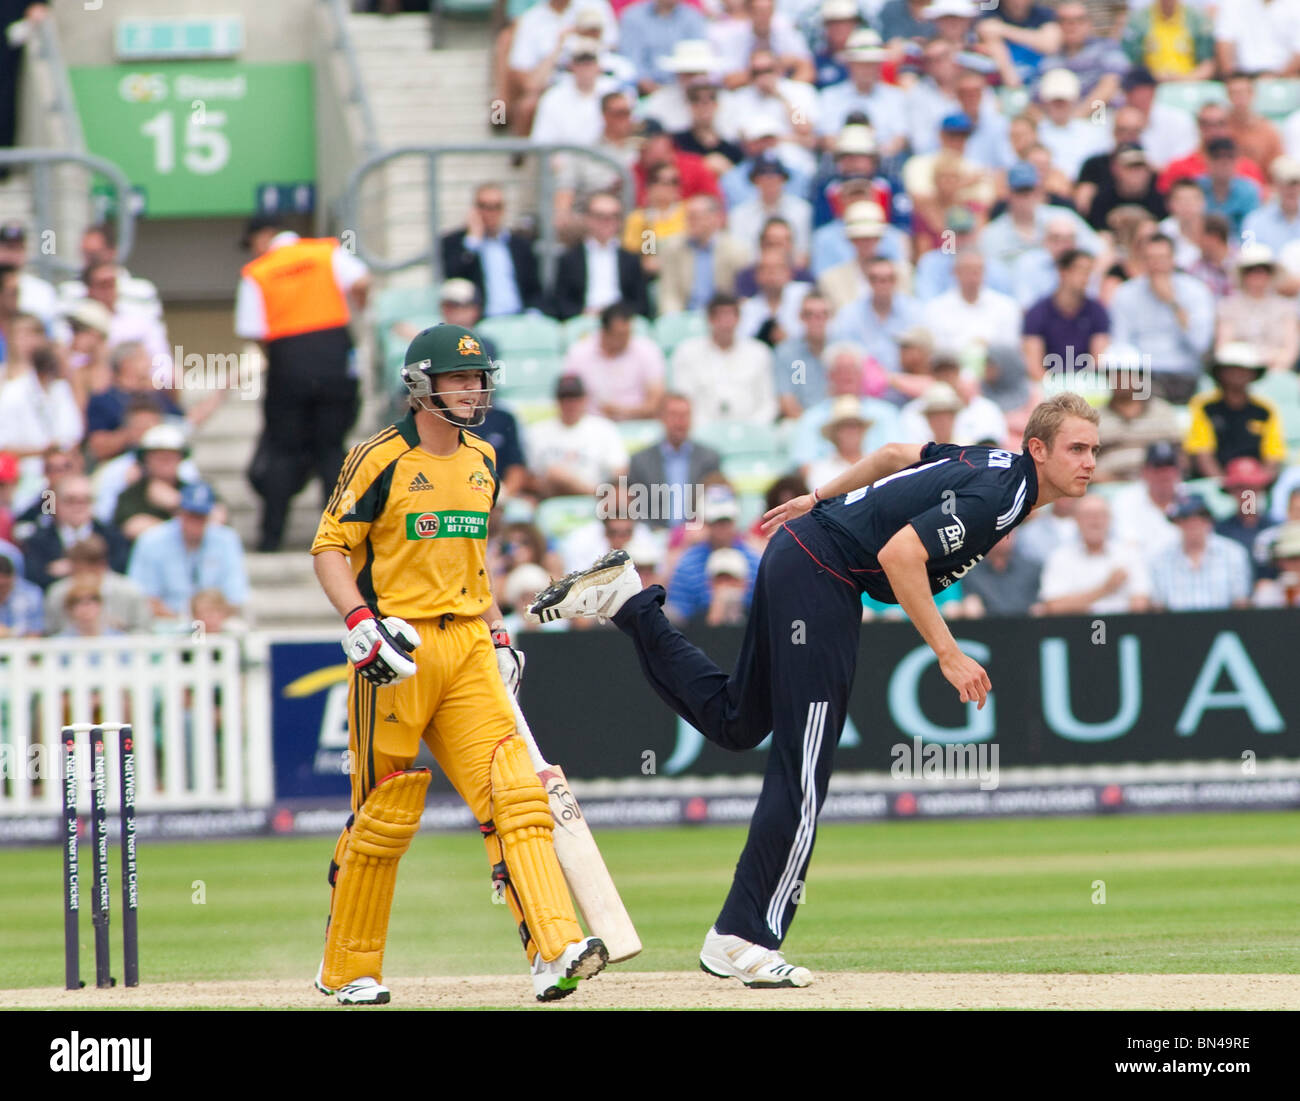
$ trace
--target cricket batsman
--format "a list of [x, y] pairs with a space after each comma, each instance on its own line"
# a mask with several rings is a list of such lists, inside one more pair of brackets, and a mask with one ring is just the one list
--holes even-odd
[[471, 330], [444, 323], [420, 332], [409, 345], [402, 374], [411, 405], [407, 416], [350, 451], [311, 546], [317, 579], [348, 628], [343, 647], [352, 665], [348, 718], [353, 812], [335, 847], [328, 876], [332, 890], [324, 953], [315, 986], [347, 1006], [387, 1004], [391, 993], [382, 983], [382, 965], [398, 863], [417, 831], [430, 779], [429, 770], [412, 768], [422, 739], [480, 824], [495, 888], [508, 904], [528, 960], [538, 1001], [561, 999], [604, 968], [609, 955], [601, 940], [583, 937], [552, 843], [553, 822], [546, 794], [516, 729], [508, 691], [517, 692], [524, 656], [510, 646], [485, 562], [488, 519], [499, 490], [494, 448], [468, 430], [484, 422], [497, 371]]
[[859, 645], [863, 591], [884, 602], [900, 604], [936, 656], [941, 672], [964, 702], [983, 707], [992, 683], [981, 665], [960, 651], [932, 597], [968, 572], [1035, 508], [1085, 493], [1097, 462], [1099, 416], [1080, 396], [1065, 392], [1035, 407], [1027, 424], [1021, 453], [984, 447], [891, 444], [877, 450], [824, 485], [765, 514], [764, 530], [773, 534], [759, 566], [747, 630], [734, 672], [729, 676], [671, 626], [662, 611], [666, 590], [656, 585], [644, 590], [625, 551], [610, 552], [589, 569], [566, 576], [538, 595], [528, 612], [542, 621], [581, 616], [608, 618], [634, 642], [644, 675], [665, 702], [711, 741], [731, 751], [749, 750], [773, 733], [764, 782], [729, 894], [704, 943], [699, 962], [706, 972], [754, 987], [804, 987], [814, 980], [810, 970], [787, 963], [780, 950], [794, 916], [813, 849], [818, 814], [827, 794], [834, 750], [845, 723]]

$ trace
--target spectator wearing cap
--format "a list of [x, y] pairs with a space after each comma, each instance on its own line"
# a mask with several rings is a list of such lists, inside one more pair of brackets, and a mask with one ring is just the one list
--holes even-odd
[[723, 230], [723, 211], [720, 201], [713, 196], [701, 195], [685, 201], [685, 233], [666, 241], [660, 253], [660, 270], [658, 286], [659, 313], [667, 315], [686, 310], [702, 310], [714, 293], [730, 293], [734, 291], [737, 273], [745, 267], [751, 254], [733, 235]]
[[66, 576], [53, 582], [46, 591], [44, 609], [47, 634], [61, 635], [67, 627], [68, 593], [75, 587], [92, 590], [100, 596], [104, 625], [108, 630], [127, 633], [148, 630], [151, 617], [148, 601], [137, 585], [117, 570], [110, 568], [108, 544], [100, 535], [93, 534], [67, 548], [66, 557], [69, 568]]
[[[475, 330], [483, 315], [481, 295], [473, 282], [465, 278], [455, 277], [446, 279], [438, 286], [438, 312], [443, 322]], [[392, 335], [404, 343], [410, 343], [424, 326], [412, 320], [397, 320], [391, 327]], [[498, 359], [495, 343], [487, 337], [479, 336], [479, 341], [489, 358]]]
[[[1126, 104], [1110, 112], [1112, 147], [1109, 151], [1095, 153], [1083, 162], [1071, 198], [1076, 210], [1093, 224], [1090, 208], [1099, 191], [1115, 189], [1115, 155], [1122, 146], [1134, 146], [1141, 150], [1141, 134], [1146, 121], [1143, 113], [1132, 105]], [[1143, 160], [1150, 164], [1149, 157]]]
[[1126, 281], [1115, 292], [1109, 305], [1113, 339], [1118, 343], [1135, 345], [1149, 358], [1154, 392], [1180, 405], [1194, 394], [1200, 374], [1202, 356], [1209, 350], [1213, 337], [1215, 305], [1211, 292], [1199, 279], [1174, 270], [1174, 243], [1165, 235], [1156, 233], [1141, 247], [1146, 274]]
[[836, 315], [851, 303], [857, 301], [870, 292], [869, 270], [880, 251], [880, 244], [886, 230], [882, 211], [877, 204], [868, 201], [853, 203], [845, 212], [844, 231], [854, 252], [852, 258], [823, 271], [817, 281], [818, 287], [826, 297]]
[[47, 330], [54, 324], [60, 311], [58, 294], [49, 282], [24, 269], [27, 261], [26, 228], [21, 222], [11, 221], [0, 225], [0, 268], [11, 267], [18, 270], [18, 309], [22, 312], [38, 317]]
[[133, 403], [146, 402], [153, 404], [164, 417], [183, 420], [185, 415], [167, 390], [155, 387], [148, 352], [139, 342], [127, 342], [114, 348], [111, 356], [113, 385], [90, 398], [86, 416], [87, 448], [91, 457], [98, 462], [113, 458], [139, 443], [139, 436], [133, 437], [126, 425], [126, 411]]
[[318, 480], [323, 497], [332, 492], [343, 463], [345, 438], [356, 419], [360, 397], [350, 327], [353, 309], [365, 309], [372, 279], [365, 265], [335, 238], [305, 239], [277, 224], [273, 217], [251, 220], [243, 242], [253, 258], [242, 268], [235, 306], [235, 332], [241, 337], [259, 342], [265, 355], [264, 427], [248, 471], [248, 480], [262, 500], [258, 548], [265, 552], [279, 550], [291, 502], [310, 480]]
[[1240, 235], [1244, 218], [1260, 206], [1261, 188], [1252, 180], [1236, 174], [1238, 155], [1236, 143], [1229, 137], [1220, 137], [1207, 142], [1207, 171], [1196, 179], [1206, 197], [1207, 212], [1222, 214], [1229, 219], [1234, 235]]
[[12, 558], [0, 554], [0, 639], [11, 638], [38, 637], [45, 631], [42, 593], [39, 587], [19, 576]]
[[1121, 543], [1111, 535], [1111, 507], [1103, 497], [1090, 493], [1077, 502], [1075, 520], [1079, 534], [1079, 541], [1065, 543], [1051, 550], [1044, 564], [1039, 595], [1042, 615], [1142, 613], [1149, 609], [1150, 583], [1140, 549]]
[[1004, 271], [1009, 272], [1021, 254], [1042, 244], [1048, 221], [1063, 212], [1074, 219], [1077, 246], [1095, 254], [1101, 252], [1101, 242], [1097, 235], [1081, 218], [1069, 211], [1046, 203], [1038, 170], [1027, 162], [1019, 162], [1008, 171], [1009, 192], [1006, 210], [989, 221], [980, 234], [979, 250], [992, 265], [1000, 265]]
[[25, 541], [25, 576], [44, 591], [55, 581], [70, 574], [71, 564], [66, 554], [72, 546], [94, 535], [103, 539], [109, 556], [109, 565], [116, 573], [125, 570], [130, 546], [120, 531], [94, 517], [92, 511], [94, 500], [90, 479], [81, 474], [72, 474], [60, 480], [45, 502], [48, 510], [34, 531]]
[[[912, 225], [914, 235], [919, 237], [924, 229], [935, 235], [950, 207], [963, 205], [982, 218], [994, 202], [995, 192], [992, 174], [966, 158], [965, 152], [973, 126], [969, 117], [961, 111], [944, 117], [939, 126], [939, 147], [936, 152], [919, 154], [908, 159], [902, 173], [902, 182], [914, 206]], [[933, 246], [917, 245], [918, 254]], [[945, 179], [939, 179], [942, 169]]]
[[1220, 346], [1240, 342], [1252, 345], [1262, 356], [1271, 370], [1292, 371], [1300, 354], [1300, 319], [1297, 315], [1294, 301], [1278, 294], [1276, 290], [1277, 265], [1271, 249], [1262, 243], [1243, 246], [1237, 257], [1236, 268], [1239, 284], [1238, 293], [1230, 294], [1219, 302], [1216, 341]]
[[82, 415], [60, 359], [49, 346], [41, 346], [32, 353], [31, 370], [10, 378], [0, 386], [0, 450], [14, 453], [21, 461], [21, 468], [25, 477], [36, 477], [41, 465], [41, 457], [50, 447], [75, 448], [83, 440], [84, 424]]
[[[974, 29], [974, 23], [983, 8], [974, 0], [933, 0], [919, 12], [930, 28], [933, 36], [957, 50], [973, 52], [980, 49], [978, 37]], [[988, 67], [986, 71], [991, 74], [997, 70], [991, 59], [986, 61]]]
[[141, 470], [139, 477], [120, 492], [111, 522], [132, 543], [147, 530], [174, 517], [179, 506], [184, 484], [181, 467], [188, 451], [185, 431], [174, 424], [159, 424], [144, 433], [139, 446]]
[[1083, 113], [1091, 114], [1091, 103], [1110, 104], [1118, 99], [1121, 79], [1131, 66], [1124, 52], [1114, 39], [1097, 35], [1088, 6], [1080, 0], [1066, 0], [1057, 5], [1056, 16], [1061, 28], [1060, 51], [1043, 58], [1039, 70], [1044, 73], [1059, 69], [1069, 71], [1078, 79], [1083, 103]]
[[698, 114], [709, 126], [729, 138], [735, 137], [737, 121], [731, 106], [731, 93], [723, 91], [720, 97], [715, 94], [709, 106], [693, 103], [691, 93], [696, 88], [711, 88], [716, 94], [720, 89], [722, 60], [704, 36], [678, 41], [669, 55], [658, 58], [658, 64], [665, 73], [671, 74], [674, 79], [662, 83], [642, 101], [638, 111], [640, 119], [657, 121], [667, 132], [674, 133], [693, 128]]
[[[1231, 129], [1228, 105], [1212, 100], [1203, 104], [1197, 112], [1196, 119], [1199, 141], [1197, 148], [1187, 155], [1169, 162], [1158, 176], [1158, 185], [1163, 192], [1168, 192], [1174, 181], [1184, 177], [1199, 178], [1208, 172], [1208, 144], [1215, 139], [1230, 138]], [[1265, 182], [1262, 170], [1255, 163], [1238, 152], [1235, 156], [1233, 174], [1250, 178], [1263, 187]], [[1148, 146], [1145, 134], [1143, 140], [1144, 147]]]
[[649, 303], [646, 278], [638, 254], [621, 248], [619, 233], [623, 218], [622, 204], [613, 195], [597, 193], [588, 200], [584, 214], [584, 238], [561, 254], [557, 267], [555, 284], [550, 312], [562, 321], [583, 314], [594, 314], [617, 301], [625, 301], [639, 314], [649, 316]]
[[1263, 377], [1269, 368], [1258, 349], [1249, 344], [1235, 343], [1218, 346], [1210, 372], [1217, 385], [1215, 389], [1195, 395], [1188, 406], [1192, 418], [1183, 446], [1201, 476], [1220, 478], [1228, 462], [1240, 456], [1250, 457], [1264, 464], [1271, 478], [1275, 478], [1286, 457], [1286, 444], [1279, 411], [1270, 400], [1250, 392], [1250, 385]]
[[731, 93], [731, 109], [737, 117], [747, 119], [766, 118], [773, 123], [782, 141], [809, 147], [813, 145], [818, 109], [817, 93], [811, 84], [783, 77], [778, 60], [770, 50], [756, 49], [751, 55], [749, 63], [750, 82]]
[[1060, 25], [1052, 8], [1031, 0], [1002, 0], [997, 8], [984, 11], [976, 25], [976, 33], [985, 50], [997, 64], [1004, 84], [1010, 86], [1030, 85], [1039, 72], [1042, 59], [1059, 51], [1062, 37]]
[[848, 80], [823, 88], [819, 93], [819, 134], [829, 142], [843, 129], [850, 113], [865, 112], [884, 159], [895, 157], [907, 147], [907, 100], [897, 87], [883, 83], [880, 77], [881, 65], [887, 55], [875, 30], [864, 28], [852, 32], [840, 57], [850, 73]]
[[[490, 317], [516, 314], [539, 307], [542, 293], [536, 260], [531, 241], [512, 232], [507, 225], [505, 195], [499, 184], [487, 183], [476, 187], [465, 227], [444, 235], [441, 242], [444, 279], [464, 279], [472, 283], [483, 306], [483, 315]], [[596, 136], [577, 144], [594, 144]]]
[[506, 86], [509, 125], [516, 135], [525, 136], [530, 132], [540, 96], [550, 83], [555, 67], [562, 63], [570, 44], [584, 24], [600, 22], [602, 44], [611, 49], [618, 43], [618, 27], [613, 14], [605, 0], [541, 0], [525, 10], [516, 22], [507, 60], [508, 70]]
[[949, 352], [940, 349], [931, 359], [932, 384], [917, 398], [905, 405], [900, 413], [898, 430], [904, 442], [921, 443], [929, 441], [971, 444], [992, 440], [1001, 444], [1007, 436], [1006, 419], [997, 404], [980, 392], [979, 383], [962, 377], [959, 361]]
[[776, 10], [776, 0], [744, 0], [737, 18], [716, 21], [710, 26], [709, 37], [723, 59], [721, 68], [727, 88], [738, 88], [749, 82], [749, 61], [757, 50], [765, 50], [774, 55], [780, 74], [811, 86], [815, 75], [811, 52], [806, 41], [787, 17]]
[[719, 180], [719, 185], [728, 210], [732, 210], [757, 195], [756, 186], [750, 175], [755, 163], [762, 157], [774, 158], [780, 161], [790, 175], [785, 190], [797, 196], [809, 195], [815, 166], [807, 151], [788, 143], [780, 143], [778, 128], [768, 119], [761, 117], [741, 122], [740, 135], [745, 157]]
[[803, 296], [800, 306], [798, 335], [789, 336], [775, 348], [773, 359], [773, 379], [782, 419], [796, 420], [807, 407], [823, 400], [827, 392], [827, 372], [824, 356], [828, 342], [828, 329], [831, 319], [830, 305], [820, 292], [811, 289]]
[[1261, 169], [1267, 171], [1276, 159], [1284, 153], [1282, 138], [1277, 128], [1268, 120], [1254, 110], [1255, 94], [1255, 79], [1250, 73], [1232, 72], [1225, 77], [1224, 84], [1230, 106], [1228, 134], [1236, 143], [1241, 153]]
[[[833, 148], [834, 171], [828, 176], [822, 174], [814, 183], [813, 226], [818, 229], [841, 215], [849, 202], [865, 198], [875, 201], [881, 206], [887, 222], [892, 208], [893, 187], [888, 179], [879, 173], [879, 157], [874, 135], [869, 126], [849, 124], [845, 126], [835, 141]], [[845, 189], [851, 185], [854, 199], [847, 198]]]
[[[840, 182], [836, 198], [839, 210], [832, 219], [813, 231], [809, 268], [815, 277], [819, 277], [831, 268], [853, 260], [857, 254], [857, 250], [847, 235], [846, 220], [848, 209], [860, 204], [868, 204], [864, 209], [876, 208], [880, 214], [872, 213], [872, 220], [883, 221], [883, 229], [875, 247], [877, 253], [898, 262], [910, 273], [912, 242], [906, 231], [888, 223], [885, 209], [877, 200], [880, 190], [876, 182], [868, 178], [850, 177]], [[905, 196], [900, 196], [897, 202], [891, 195], [891, 209], [901, 211], [909, 205]], [[900, 214], [910, 222], [910, 214]]]
[[742, 625], [746, 619], [746, 594], [750, 573], [750, 563], [742, 551], [728, 546], [711, 552], [706, 563], [706, 573], [709, 585], [709, 604], [706, 612], [694, 618], [699, 625], [711, 627]]
[[896, 372], [900, 367], [897, 340], [901, 334], [922, 324], [923, 306], [915, 299], [899, 292], [897, 271], [894, 262], [880, 256], [874, 256], [867, 264], [865, 274], [866, 292], [841, 307], [836, 313], [830, 329], [830, 338], [835, 341], [851, 341], [863, 346], [867, 354], [889, 373]]
[[734, 296], [715, 294], [706, 307], [708, 330], [706, 334], [684, 340], [673, 353], [671, 372], [674, 387], [689, 398], [696, 416], [706, 423], [722, 420], [741, 421], [757, 425], [770, 425], [775, 421], [778, 410], [772, 375], [772, 351], [766, 344], [739, 333], [741, 306]]
[[1195, 81], [1212, 79], [1215, 72], [1214, 38], [1211, 20], [1198, 4], [1184, 0], [1153, 0], [1142, 8], [1128, 11], [1121, 40], [1121, 47], [1133, 65], [1143, 67], [1160, 81]]
[[625, 7], [619, 14], [621, 50], [635, 65], [638, 90], [643, 95], [652, 93], [660, 86], [673, 84], [679, 70], [673, 65], [681, 43], [705, 41], [708, 29], [707, 20], [698, 9], [679, 0], [639, 0]]
[[[120, 308], [139, 312], [155, 318], [161, 318], [163, 312], [158, 290], [155, 284], [149, 280], [133, 275], [119, 262], [116, 225], [111, 219], [90, 225], [83, 230], [79, 244], [83, 270], [94, 264], [103, 263], [113, 264], [117, 271], [117, 302]], [[87, 285], [79, 279], [61, 283], [58, 288], [59, 297], [65, 307], [86, 297], [88, 293]]]
[[666, 496], [667, 509], [654, 508], [645, 521], [651, 528], [664, 529], [688, 520], [701, 485], [708, 476], [720, 471], [721, 457], [717, 451], [691, 439], [693, 403], [684, 394], [674, 392], [665, 394], [662, 400], [659, 416], [664, 432], [662, 439], [633, 454], [628, 462], [627, 483], [629, 494], [639, 494], [644, 500], [655, 501], [660, 493]]
[[660, 118], [660, 122], [673, 131], [672, 138], [676, 149], [701, 157], [711, 172], [720, 179], [745, 159], [745, 150], [738, 141], [739, 128], [728, 124], [725, 136], [723, 130], [723, 121], [726, 117], [720, 109], [720, 98], [725, 95], [716, 81], [704, 76], [691, 84], [684, 91], [688, 114], [687, 122], [677, 127], [670, 127]]
[[783, 219], [793, 231], [796, 262], [801, 266], [807, 263], [811, 240], [812, 207], [808, 201], [791, 193], [786, 189], [790, 174], [781, 161], [772, 156], [764, 156], [755, 160], [750, 170], [750, 177], [756, 189], [755, 197], [731, 209], [728, 221], [730, 232], [743, 246], [757, 250], [760, 232], [768, 219], [775, 217]]
[[216, 521], [213, 513], [218, 504], [214, 491], [205, 483], [195, 483], [182, 487], [176, 517], [158, 524], [140, 536], [132, 548], [127, 575], [149, 599], [151, 612], [156, 619], [186, 618], [195, 594], [204, 589], [219, 589], [228, 603], [238, 610], [247, 602], [249, 590], [241, 542], [234, 530]]
[[529, 425], [526, 433], [527, 449], [538, 495], [544, 498], [559, 495], [593, 495], [601, 484], [613, 484], [626, 471], [628, 459], [624, 444], [614, 423], [605, 417], [589, 412], [588, 395], [582, 378], [566, 374], [556, 382], [557, 417]]
[[1022, 329], [1022, 312], [1014, 299], [985, 285], [985, 261], [978, 251], [970, 250], [956, 257], [954, 268], [956, 286], [926, 303], [923, 308], [923, 322], [934, 335], [936, 347], [960, 355], [975, 347], [986, 347], [999, 340], [1019, 341]]
[[981, 563], [961, 580], [971, 616], [988, 618], [1033, 615], [1039, 612], [1037, 601], [1043, 564], [1024, 555], [1020, 546], [1020, 532], [1013, 530], [1007, 532], [987, 553]]
[[1271, 556], [1269, 564], [1270, 576], [1261, 578], [1256, 587], [1254, 602], [1258, 607], [1300, 607], [1300, 519], [1287, 524], [1279, 530], [1269, 544]]
[[623, 245], [626, 250], [640, 255], [643, 268], [649, 280], [659, 275], [662, 249], [684, 234], [686, 229], [685, 205], [682, 199], [682, 178], [677, 163], [669, 161], [659, 163], [648, 169], [645, 204], [630, 213], [625, 222], [623, 234]]
[[792, 267], [787, 257], [775, 251], [761, 253], [755, 272], [756, 293], [742, 301], [739, 331], [742, 335], [755, 337], [774, 348], [788, 338], [802, 335], [800, 308], [803, 298], [812, 288], [812, 284], [795, 280]]
[[1040, 121], [1037, 132], [1038, 139], [1049, 151], [1052, 163], [1063, 172], [1072, 184], [1076, 182], [1083, 164], [1089, 157], [1106, 150], [1110, 142], [1107, 132], [1090, 117], [1080, 117], [1080, 108], [1088, 115], [1087, 103], [1082, 101], [1079, 78], [1067, 68], [1054, 68], [1044, 73], [1038, 87], [1038, 95], [1045, 109], [1045, 117]]
[[[1258, 565], [1253, 553], [1256, 543], [1266, 526], [1265, 520], [1267, 492], [1275, 478], [1259, 460], [1240, 455], [1226, 463], [1221, 481], [1222, 489], [1236, 506], [1233, 514], [1215, 522], [1215, 533], [1237, 541], [1250, 557], [1254, 568]], [[1252, 580], [1258, 580], [1259, 574], [1257, 568]]]
[[1271, 200], [1246, 215], [1242, 223], [1242, 230], [1246, 240], [1270, 247], [1276, 256], [1289, 244], [1300, 239], [1300, 160], [1290, 156], [1282, 156], [1273, 161], [1270, 170], [1277, 192]]
[[[1277, 542], [1290, 532], [1300, 531], [1300, 486], [1292, 485], [1289, 491], [1285, 491], [1281, 481], [1274, 483], [1270, 498], [1270, 509], [1266, 516], [1266, 526], [1256, 535], [1251, 554], [1257, 582], [1277, 578], [1275, 550]], [[1256, 597], [1261, 594], [1257, 584]]]
[[1135, 108], [1142, 116], [1142, 129], [1136, 140], [1141, 144], [1153, 166], [1162, 171], [1169, 164], [1194, 152], [1198, 143], [1197, 125], [1186, 111], [1169, 105], [1156, 102], [1157, 81], [1145, 67], [1134, 67], [1121, 81], [1124, 97], [1124, 105]]
[[589, 402], [600, 415], [614, 421], [652, 418], [657, 413], [664, 390], [665, 365], [662, 353], [653, 340], [633, 333], [634, 312], [625, 303], [615, 303], [600, 312], [598, 330], [583, 337], [571, 345], [564, 359], [563, 374], [582, 378]]
[[[553, 209], [557, 227], [560, 231], [581, 230], [574, 220], [573, 211], [590, 197], [600, 193], [619, 194], [623, 178], [615, 167], [594, 158], [570, 154], [560, 154], [554, 159], [555, 187]], [[591, 147], [631, 171], [637, 162], [639, 151], [631, 97], [623, 90], [607, 91], [601, 98], [600, 105], [603, 128], [599, 140]]]
[[666, 612], [680, 622], [686, 622], [708, 610], [711, 599], [708, 564], [711, 555], [718, 550], [730, 548], [743, 555], [747, 566], [743, 604], [748, 607], [758, 566], [758, 556], [744, 541], [737, 523], [740, 515], [739, 505], [731, 489], [723, 484], [706, 487], [698, 512], [698, 518], [704, 525], [704, 538], [685, 551], [679, 559], [667, 587]]
[[[1107, 170], [1095, 185], [1080, 181], [1075, 193], [1083, 192], [1087, 199], [1086, 220], [1093, 229], [1100, 231], [1105, 229], [1111, 212], [1121, 206], [1135, 205], [1147, 210], [1155, 219], [1163, 219], [1168, 213], [1165, 199], [1157, 187], [1155, 174], [1140, 145], [1125, 142], [1117, 146], [1107, 159]], [[1080, 175], [1088, 175], [1086, 164]]]
[[791, 430], [789, 451], [791, 459], [804, 474], [814, 463], [832, 457], [833, 447], [822, 431], [833, 414], [840, 399], [847, 396], [857, 401], [860, 415], [868, 427], [863, 445], [867, 452], [902, 439], [897, 407], [888, 402], [874, 397], [864, 396], [864, 375], [868, 363], [864, 348], [852, 342], [841, 341], [830, 344], [823, 356], [827, 365], [827, 396], [821, 401], [808, 405]]
[[1214, 28], [1215, 48], [1220, 72], [1229, 73], [1240, 71], [1256, 75], [1290, 76], [1300, 70], [1300, 19], [1293, 4], [1279, 3], [1274, 0], [1234, 0], [1217, 6]]
[[1042, 245], [1022, 253], [1017, 259], [1010, 273], [1014, 297], [1022, 308], [1026, 310], [1055, 291], [1059, 280], [1059, 259], [1068, 252], [1077, 251], [1076, 229], [1077, 221], [1065, 211], [1051, 216], [1046, 224]]
[[812, 462], [807, 466], [805, 480], [809, 486], [820, 486], [852, 467], [865, 456], [864, 440], [871, 423], [863, 414], [859, 400], [855, 396], [846, 395], [834, 399], [828, 421], [821, 427], [821, 434], [830, 443], [833, 450], [830, 455]]
[[848, 70], [839, 59], [851, 34], [860, 26], [861, 14], [857, 0], [822, 0], [818, 11], [820, 27], [814, 45], [815, 86], [818, 90], [848, 79]]
[[1178, 542], [1158, 552], [1150, 553], [1148, 560], [1152, 603], [1156, 609], [1172, 611], [1224, 610], [1248, 605], [1252, 584], [1250, 557], [1239, 544], [1214, 532], [1213, 516], [1207, 504], [1198, 494], [1188, 493], [1173, 501], [1168, 516], [1178, 529]]
[[1177, 497], [1182, 480], [1182, 459], [1178, 445], [1163, 439], [1148, 445], [1137, 482], [1117, 491], [1112, 501], [1117, 536], [1121, 541], [1144, 547], [1153, 552], [1164, 549], [1177, 541], [1178, 532], [1169, 519], [1168, 511]]
[[1140, 355], [1136, 349], [1111, 346], [1102, 365], [1112, 368], [1108, 374], [1110, 399], [1099, 412], [1098, 432], [1101, 445], [1094, 477], [1095, 482], [1129, 482], [1138, 480], [1150, 446], [1159, 442], [1175, 449], [1183, 434], [1177, 409], [1161, 398], [1142, 392]]

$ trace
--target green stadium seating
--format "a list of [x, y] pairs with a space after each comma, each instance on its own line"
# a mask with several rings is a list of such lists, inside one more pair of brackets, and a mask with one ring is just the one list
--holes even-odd
[[595, 500], [588, 496], [562, 496], [546, 499], [538, 505], [534, 518], [534, 523], [548, 539], [558, 540], [595, 519]]
[[1300, 377], [1290, 371], [1271, 371], [1251, 387], [1253, 392], [1273, 402], [1278, 408], [1288, 449], [1293, 458], [1300, 450]]
[[557, 353], [520, 354], [501, 357], [497, 386], [503, 396], [514, 401], [546, 403], [553, 412], [555, 384], [562, 372], [563, 360]]
[[747, 494], [764, 495], [773, 482], [789, 472], [790, 464], [783, 456], [773, 454], [769, 455], [734, 456], [723, 460], [723, 472], [737, 493], [743, 496]]
[[566, 345], [561, 342], [562, 329], [559, 323], [550, 317], [537, 314], [523, 314], [483, 319], [477, 326], [479, 333], [495, 342], [499, 357], [506, 359], [518, 355], [558, 355], [562, 353]]
[[1300, 80], [1292, 79], [1265, 79], [1257, 80], [1255, 87], [1254, 109], [1268, 119], [1281, 121], [1300, 109]]
[[654, 335], [665, 357], [670, 358], [677, 346], [686, 339], [706, 334], [707, 324], [705, 311], [683, 311], [661, 316], [656, 320]]
[[1031, 95], [1028, 89], [1021, 87], [1003, 87], [996, 90], [1002, 112], [1006, 117], [1014, 117], [1024, 111], [1031, 101]]
[[376, 299], [375, 310], [376, 324], [382, 329], [386, 329], [395, 322], [412, 315], [437, 315], [439, 306], [435, 288], [430, 285], [417, 287], [390, 287], [380, 293]]
[[693, 428], [692, 438], [718, 451], [724, 460], [737, 457], [757, 457], [777, 460], [783, 458], [783, 451], [777, 431], [774, 426], [763, 426], [731, 421], [720, 421], [712, 423], [701, 423]]
[[1204, 499], [1216, 521], [1227, 519], [1238, 509], [1234, 498], [1221, 489], [1216, 479], [1210, 478], [1199, 478], [1185, 481], [1182, 486], [1186, 491], [1198, 494]]
[[629, 454], [639, 451], [661, 439], [663, 435], [663, 428], [660, 421], [653, 419], [638, 419], [616, 422], [617, 429]]
[[1160, 104], [1183, 110], [1190, 114], [1195, 114], [1204, 103], [1213, 101], [1227, 103], [1226, 91], [1222, 83], [1215, 81], [1188, 81], [1186, 82], [1164, 82], [1157, 87], [1156, 99]]

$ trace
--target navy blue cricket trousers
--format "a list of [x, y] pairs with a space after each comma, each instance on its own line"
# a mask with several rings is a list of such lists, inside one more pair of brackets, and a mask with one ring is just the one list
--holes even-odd
[[771, 732], [773, 737], [762, 789], [729, 894], [716, 923], [717, 930], [775, 949], [781, 945], [800, 901], [813, 848], [817, 818], [827, 792], [834, 752], [843, 728], [856, 662], [861, 616], [860, 590], [840, 553], [815, 520], [806, 515], [779, 530], [770, 541], [759, 566], [746, 634], [734, 672], [729, 676], [671, 625], [662, 612], [665, 591], [656, 585], [629, 599], [612, 619], [634, 641], [645, 677], [669, 706], [715, 744], [737, 752], [755, 747]]

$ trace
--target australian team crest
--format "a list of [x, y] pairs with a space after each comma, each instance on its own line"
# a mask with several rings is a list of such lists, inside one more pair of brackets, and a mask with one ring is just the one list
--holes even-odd
[[476, 469], [469, 476], [468, 481], [472, 488], [481, 492], [487, 493], [491, 494], [491, 485], [489, 480], [486, 475], [482, 470]]
[[459, 354], [463, 356], [477, 356], [482, 354], [482, 349], [478, 341], [471, 334], [466, 334], [459, 337], [458, 348]]

